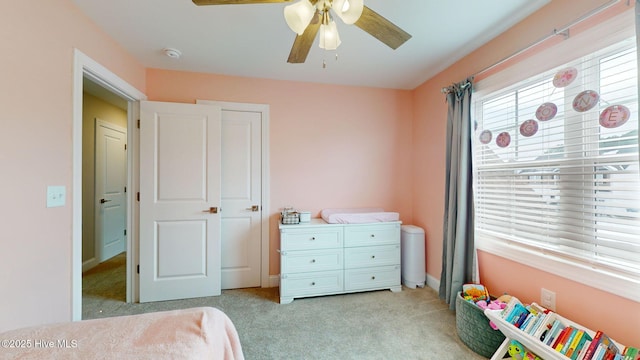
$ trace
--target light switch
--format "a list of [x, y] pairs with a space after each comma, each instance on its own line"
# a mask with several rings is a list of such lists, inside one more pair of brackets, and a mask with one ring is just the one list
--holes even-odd
[[54, 207], [61, 207], [65, 205], [66, 195], [66, 186], [47, 186], [47, 208]]

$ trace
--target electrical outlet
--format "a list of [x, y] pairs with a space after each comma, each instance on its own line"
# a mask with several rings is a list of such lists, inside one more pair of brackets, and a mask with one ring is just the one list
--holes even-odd
[[550, 290], [543, 288], [541, 290], [541, 305], [546, 308], [552, 311], [555, 311], [556, 307], [556, 293]]

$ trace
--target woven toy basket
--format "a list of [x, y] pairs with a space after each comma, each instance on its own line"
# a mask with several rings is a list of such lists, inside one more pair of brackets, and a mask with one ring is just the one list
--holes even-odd
[[484, 314], [483, 310], [474, 304], [464, 300], [459, 291], [456, 298], [456, 326], [459, 337], [463, 343], [476, 353], [487, 358], [491, 358], [495, 352], [505, 339], [501, 331], [492, 329], [489, 324], [489, 320]]

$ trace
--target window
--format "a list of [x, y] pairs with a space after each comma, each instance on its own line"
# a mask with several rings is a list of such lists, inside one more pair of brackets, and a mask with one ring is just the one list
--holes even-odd
[[508, 86], [474, 94], [475, 134], [474, 138], [475, 234], [479, 247], [489, 251], [629, 298], [638, 299], [640, 278], [640, 184], [638, 142], [638, 74], [635, 41], [632, 37]]

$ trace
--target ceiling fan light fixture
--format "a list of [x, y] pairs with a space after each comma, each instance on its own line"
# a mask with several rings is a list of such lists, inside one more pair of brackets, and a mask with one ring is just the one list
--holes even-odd
[[347, 0], [345, 0], [342, 7], [341, 6], [341, 11], [344, 12], [348, 11], [350, 7], [350, 2]]
[[333, 11], [340, 17], [345, 24], [353, 24], [359, 19], [362, 14], [364, 7], [363, 0], [333, 0], [332, 7]]
[[309, 0], [300, 0], [299, 2], [289, 5], [284, 8], [284, 15], [286, 22], [290, 29], [299, 35], [302, 35], [309, 24], [314, 15], [316, 9], [310, 2]]
[[335, 50], [341, 43], [337, 29], [335, 21], [330, 20], [328, 24], [321, 24], [320, 28], [319, 47], [326, 50]]

